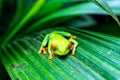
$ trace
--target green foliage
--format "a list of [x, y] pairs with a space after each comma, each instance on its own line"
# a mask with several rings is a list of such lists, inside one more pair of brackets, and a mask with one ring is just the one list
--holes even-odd
[[[12, 79], [13, 80], [17, 78], [18, 78], [21, 80], [25, 79], [26, 80], [51, 80], [67, 80], [65, 79], [72, 80], [80, 80], [78, 79], [87, 80], [94, 80], [94, 79], [98, 80], [102, 80], [109, 79], [107, 80], [113, 79], [111, 80], [116, 80], [120, 78], [120, 73], [119, 68], [120, 70], [119, 59], [120, 55], [119, 54], [119, 43], [120, 39], [115, 37], [94, 32], [92, 32], [84, 30], [73, 29], [57, 28], [58, 29], [50, 30], [52, 29], [45, 30], [41, 32], [37, 33], [31, 37], [25, 37], [13, 42], [2, 48], [2, 56], [1, 54], [2, 61], [7, 70], [9, 74]], [[54, 56], [52, 60], [48, 60], [48, 58], [49, 54], [44, 55], [42, 54], [39, 55], [37, 52], [40, 46], [42, 40], [46, 33], [56, 30], [61, 30], [66, 31], [72, 33], [72, 34], [77, 36], [77, 40], [79, 44], [76, 51], [75, 56], [68, 55], [64, 57], [60, 57], [60, 58]], [[22, 63], [24, 63], [26, 64], [20, 67], [19, 67]], [[13, 69], [11, 66], [13, 63], [15, 66]]]
[[2, 44], [3, 45], [7, 44], [5, 43], [7, 42], [15, 35], [13, 34], [17, 34], [15, 33], [19, 31], [17, 30], [20, 30], [27, 21], [35, 15], [36, 15], [36, 14], [38, 11], [42, 6], [45, 0], [40, 0], [36, 1], [36, 2], [33, 6], [28, 12], [25, 16], [19, 23], [20, 24], [16, 25], [16, 27], [14, 29], [4, 41]]
[[[81, 80], [103, 80], [107, 79], [118, 80], [120, 77], [120, 67], [119, 63], [120, 61], [119, 57], [120, 57], [119, 53], [120, 47], [119, 49], [120, 43], [120, 38], [95, 32], [93, 32], [76, 28], [64, 28], [66, 27], [59, 28], [55, 28], [55, 26], [60, 27], [61, 27], [60, 24], [65, 23], [69, 24], [70, 25], [65, 27], [73, 26], [74, 27], [68, 20], [78, 17], [82, 17], [87, 15], [87, 16], [92, 14], [99, 15], [99, 14], [106, 15], [110, 14], [116, 21], [119, 25], [119, 21], [116, 15], [120, 15], [120, 1], [113, 1], [97, 0], [91, 0], [87, 1], [79, 0], [70, 1], [66, 0], [59, 0], [61, 1], [55, 0], [16, 0], [14, 5], [11, 3], [15, 1], [9, 0], [0, 0], [0, 18], [2, 23], [0, 25], [0, 32], [2, 31], [4, 27], [6, 31], [0, 34], [3, 34], [0, 39], [0, 46], [1, 44], [0, 55], [1, 61], [10, 77], [13, 80], [17, 79], [24, 80]], [[49, 54], [45, 55], [38, 55], [37, 53], [40, 46], [41, 42], [46, 34], [55, 30], [60, 30], [69, 32], [72, 34], [77, 36], [77, 40], [79, 44], [78, 48], [77, 48], [75, 56], [68, 55], [63, 57], [57, 58], [59, 57], [54, 57], [52, 61], [48, 60], [48, 58]], [[4, 9], [5, 3], [9, 4], [9, 6], [16, 7], [16, 8], [12, 10], [15, 12], [11, 17], [7, 19], [4, 14], [5, 13], [6, 13]], [[93, 20], [92, 17], [90, 20], [94, 21]], [[47, 29], [48, 28], [54, 28], [52, 29]], [[5, 16], [6, 19], [4, 19]], [[89, 23], [88, 26], [90, 26]]]
[[104, 10], [110, 14], [116, 21], [119, 25], [120, 27], [120, 23], [119, 20], [112, 10], [109, 6], [105, 0], [97, 0], [99, 1], [95, 0], [89, 0], [91, 1], [95, 3], [95, 4], [99, 6]]
[[[70, 7], [64, 9], [57, 12], [55, 12], [41, 19], [41, 18], [36, 22], [30, 26], [25, 28], [28, 30], [25, 31], [26, 33], [31, 31], [34, 30], [38, 29], [45, 28], [43, 27], [48, 25], [41, 26], [44, 24], [45, 24], [51, 20], [58, 18], [70, 16], [76, 16], [84, 14], [106, 14], [105, 12], [98, 7], [92, 3], [88, 2], [86, 2], [82, 4], [81, 3]], [[39, 7], [41, 7], [43, 3], [42, 2], [44, 1], [38, 1], [38, 4], [37, 1], [35, 5], [37, 6], [32, 5], [32, 8], [31, 6], [30, 11], [29, 9], [27, 14], [26, 12], [26, 14], [22, 20], [17, 24], [15, 28], [14, 28], [10, 31], [4, 36], [9, 36], [5, 38], [7, 39], [4, 39], [4, 42], [1, 44], [4, 45], [12, 39], [12, 37], [16, 36], [15, 34], [29, 21], [33, 19], [32, 17], [36, 15], [38, 14], [36, 14], [39, 9], [38, 6], [39, 5], [40, 5]], [[110, 7], [114, 9], [113, 10], [115, 9], [116, 12], [114, 13], [118, 13], [119, 6], [117, 5], [113, 5]], [[110, 1], [109, 3], [112, 4], [114, 3]], [[109, 11], [106, 7], [105, 9], [107, 9]], [[113, 15], [115, 14], [110, 14]], [[117, 7], [117, 11], [116, 9]], [[40, 13], [39, 15], [41, 15]]]

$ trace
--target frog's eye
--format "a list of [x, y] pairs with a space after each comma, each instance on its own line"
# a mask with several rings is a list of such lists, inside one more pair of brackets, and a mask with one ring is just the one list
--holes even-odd
[[70, 42], [68, 45], [69, 49], [71, 49], [72, 51], [73, 47], [73, 43]]
[[53, 43], [51, 47], [53, 51], [54, 50], [56, 49], [56, 48], [54, 44]]

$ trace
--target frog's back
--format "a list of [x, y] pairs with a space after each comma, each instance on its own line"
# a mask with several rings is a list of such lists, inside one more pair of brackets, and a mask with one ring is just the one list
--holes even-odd
[[48, 34], [50, 35], [50, 39], [48, 48], [50, 48], [53, 43], [56, 47], [56, 50], [54, 52], [55, 54], [60, 55], [65, 55], [71, 50], [68, 49], [69, 41], [65, 38], [59, 34], [55, 33], [50, 33], [52, 34]]
[[60, 41], [65, 41], [66, 42], [68, 40], [66, 39], [62, 36], [60, 34], [54, 33], [50, 33], [50, 38], [51, 40]]
[[[69, 43], [69, 41], [65, 38], [59, 34], [55, 33], [51, 34], [50, 35], [50, 43], [54, 44], [54, 45], [58, 46], [65, 45], [63, 46], [70, 44]], [[66, 46], [66, 47], [67, 47], [68, 46]]]
[[68, 47], [69, 43], [69, 41], [65, 38], [59, 34], [55, 33], [51, 34], [50, 33], [50, 37], [49, 48], [53, 43], [56, 47], [56, 50], [54, 52], [55, 54], [60, 55], [66, 55], [69, 51]]

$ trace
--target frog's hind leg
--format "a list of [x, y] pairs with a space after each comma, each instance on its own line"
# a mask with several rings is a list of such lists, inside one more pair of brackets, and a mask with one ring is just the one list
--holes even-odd
[[40, 55], [43, 51], [43, 54], [46, 54], [47, 52], [47, 47], [46, 47], [49, 41], [49, 34], [47, 34], [42, 42], [41, 46], [38, 52]]
[[68, 40], [72, 43], [69, 44], [69, 47], [72, 51], [71, 55], [74, 55], [75, 54], [75, 50], [78, 45], [78, 42], [71, 38]]

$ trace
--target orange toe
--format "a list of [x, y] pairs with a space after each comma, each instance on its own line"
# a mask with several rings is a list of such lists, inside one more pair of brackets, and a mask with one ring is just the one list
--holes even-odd
[[40, 50], [39, 49], [38, 54], [41, 54], [42, 52], [42, 50]]
[[75, 53], [73, 52], [71, 53], [72, 57]]

